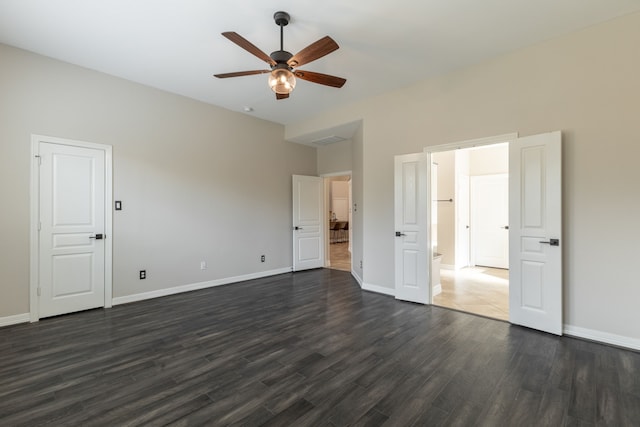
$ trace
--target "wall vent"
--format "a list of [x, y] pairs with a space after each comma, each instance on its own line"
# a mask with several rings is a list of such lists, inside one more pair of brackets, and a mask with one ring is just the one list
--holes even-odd
[[321, 145], [325, 145], [329, 144], [346, 140], [346, 138], [334, 135], [324, 137], [311, 141], [314, 144]]

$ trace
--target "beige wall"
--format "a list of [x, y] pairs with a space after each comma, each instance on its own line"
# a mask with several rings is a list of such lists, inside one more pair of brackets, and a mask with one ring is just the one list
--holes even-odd
[[352, 151], [353, 149], [351, 140], [346, 140], [322, 146], [317, 148], [317, 164], [318, 174], [322, 175], [329, 174], [333, 174], [343, 172], [347, 172], [352, 170]]
[[633, 14], [569, 35], [514, 52], [469, 68], [328, 112], [305, 122], [287, 126], [286, 137], [292, 138], [356, 119], [363, 119], [363, 239], [364, 283], [390, 289], [394, 287], [393, 220], [393, 155], [422, 151], [427, 146], [516, 132], [523, 136], [558, 130], [563, 131], [564, 297], [564, 322], [576, 331], [634, 340], [640, 348], [640, 312], [637, 306], [640, 296], [640, 283], [635, 266], [640, 238], [640, 198], [636, 196], [640, 173], [637, 163], [640, 156], [638, 118], [640, 114], [640, 56], [636, 54], [640, 35], [640, 14]]
[[469, 171], [465, 172], [470, 176], [509, 173], [509, 149], [507, 144], [499, 144], [501, 145], [489, 146], [477, 149], [468, 150], [469, 154]]
[[[30, 135], [39, 134], [113, 145], [113, 199], [123, 201], [123, 211], [114, 213], [113, 260], [114, 297], [119, 297], [200, 282], [291, 267], [291, 174], [315, 175], [317, 170], [316, 148], [285, 142], [283, 126], [260, 120], [9, 47], [0, 44], [0, 194], [3, 202], [0, 214], [0, 318], [28, 312]], [[138, 280], [138, 269], [147, 269], [148, 279]], [[200, 271], [200, 260], [208, 261], [208, 270]], [[266, 263], [259, 262], [261, 254], [266, 254]]]
[[[336, 215], [336, 219], [340, 221], [348, 221], [349, 217], [349, 185], [348, 176], [341, 177], [334, 177], [330, 178], [331, 184], [329, 194], [329, 208], [330, 212]], [[338, 204], [342, 203], [342, 205]]]

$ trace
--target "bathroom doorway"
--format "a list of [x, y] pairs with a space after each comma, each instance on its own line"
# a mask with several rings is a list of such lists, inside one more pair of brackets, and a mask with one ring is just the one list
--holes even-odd
[[470, 148], [432, 153], [432, 216], [431, 228], [434, 259], [432, 265], [432, 304], [502, 320], [509, 320], [508, 219], [508, 169], [509, 165], [508, 142]]

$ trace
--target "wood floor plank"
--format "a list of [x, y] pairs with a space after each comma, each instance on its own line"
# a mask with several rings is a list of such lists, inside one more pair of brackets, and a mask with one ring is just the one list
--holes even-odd
[[37, 323], [0, 327], [0, 426], [31, 426], [43, 424], [71, 426], [256, 425], [339, 426], [562, 425], [640, 426], [640, 353], [570, 338], [558, 337], [443, 308], [401, 302], [387, 296], [362, 291], [348, 272], [320, 269], [265, 278], [119, 306], [45, 319]]

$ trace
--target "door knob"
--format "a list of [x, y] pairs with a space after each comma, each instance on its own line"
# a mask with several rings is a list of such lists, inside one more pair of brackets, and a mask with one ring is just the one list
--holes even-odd
[[500, 228], [507, 229], [508, 231], [509, 227], [509, 226], [504, 226]]
[[294, 230], [301, 230], [304, 228], [296, 226], [295, 225]]
[[549, 241], [541, 241], [538, 243], [544, 244], [548, 244], [551, 246], [559, 246], [559, 239], [549, 239]]
[[105, 236], [106, 238], [106, 236], [100, 233], [93, 236], [88, 237], [91, 239], [102, 240]]
[[396, 237], [406, 236], [404, 235], [407, 235], [398, 231], [396, 231], [395, 234]]

